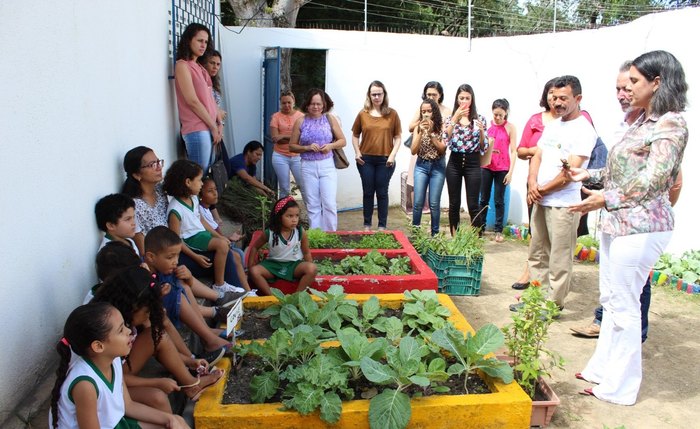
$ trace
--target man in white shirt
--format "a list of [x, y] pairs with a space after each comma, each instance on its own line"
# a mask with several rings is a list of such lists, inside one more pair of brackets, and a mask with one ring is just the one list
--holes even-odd
[[[554, 108], [559, 118], [547, 125], [538, 143], [537, 150], [531, 161], [528, 179], [528, 202], [533, 204], [530, 227], [532, 236], [529, 248], [528, 263], [532, 279], [540, 281], [551, 299], [561, 308], [569, 291], [573, 268], [573, 254], [580, 215], [567, 210], [570, 205], [580, 202], [580, 192], [581, 184], [567, 179], [563, 169], [571, 167], [586, 167], [598, 135], [588, 120], [580, 114], [581, 88], [580, 81], [574, 76], [561, 76], [555, 80], [552, 95]], [[518, 306], [513, 304], [511, 310], [516, 311]]]

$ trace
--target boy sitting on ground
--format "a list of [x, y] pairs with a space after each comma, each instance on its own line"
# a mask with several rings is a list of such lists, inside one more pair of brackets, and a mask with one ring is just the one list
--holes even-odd
[[118, 241], [130, 245], [134, 250], [136, 254], [140, 257], [138, 248], [133, 240], [136, 232], [135, 211], [135, 204], [133, 199], [124, 194], [110, 194], [100, 199], [96, 204], [94, 209], [97, 226], [105, 235], [98, 249], [98, 251], [104, 247], [109, 241]]

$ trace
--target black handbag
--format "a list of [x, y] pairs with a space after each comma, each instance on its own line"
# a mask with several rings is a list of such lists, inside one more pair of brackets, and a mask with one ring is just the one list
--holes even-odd
[[221, 142], [212, 148], [212, 151], [210, 159], [211, 163], [207, 175], [209, 177], [214, 181], [219, 195], [222, 195], [228, 181], [228, 175], [226, 167], [226, 162], [229, 160], [224, 160], [222, 155], [223, 149], [222, 151], [223, 142]]

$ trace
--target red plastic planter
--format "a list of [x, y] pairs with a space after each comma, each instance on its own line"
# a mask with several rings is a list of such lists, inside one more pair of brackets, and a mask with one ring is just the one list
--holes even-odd
[[[312, 287], [318, 290], [325, 291], [332, 285], [337, 284], [343, 286], [346, 293], [376, 294], [391, 293], [402, 293], [406, 290], [418, 289], [423, 290], [437, 290], [438, 284], [437, 277], [417, 253], [404, 234], [400, 231], [386, 231], [393, 235], [402, 247], [401, 249], [376, 249], [388, 258], [393, 258], [399, 256], [406, 256], [410, 258], [413, 274], [401, 276], [385, 275], [356, 275], [340, 276], [318, 275]], [[318, 260], [328, 258], [339, 261], [347, 256], [364, 256], [373, 249], [312, 249], [311, 252], [314, 259]], [[270, 285], [288, 294], [295, 292], [297, 287], [297, 283], [284, 280], [276, 280]], [[338, 231], [337, 234], [344, 235], [356, 235], [371, 234], [371, 232]], [[257, 230], [252, 237], [252, 242], [258, 239], [262, 232]], [[246, 261], [250, 258], [250, 247], [246, 252]]]

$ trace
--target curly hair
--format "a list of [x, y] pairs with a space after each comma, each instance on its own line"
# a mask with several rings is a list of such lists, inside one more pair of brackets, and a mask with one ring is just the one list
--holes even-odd
[[93, 341], [104, 341], [113, 327], [108, 322], [111, 310], [115, 307], [105, 302], [87, 304], [78, 307], [72, 311], [65, 322], [62, 339], [56, 344], [56, 350], [60, 357], [59, 365], [56, 371], [56, 381], [51, 393], [51, 406], [52, 423], [55, 429], [58, 425], [58, 402], [60, 398], [60, 392], [67, 375], [71, 358], [71, 350], [79, 356], [86, 357]]
[[471, 104], [469, 110], [469, 120], [472, 121], [475, 119], [478, 119], [478, 115], [474, 91], [470, 84], [461, 84], [458, 88], [455, 94], [453, 111], [453, 115], [459, 107], [459, 103], [458, 98], [460, 93], [465, 92], [469, 93], [471, 96]]
[[211, 33], [209, 28], [199, 23], [191, 23], [186, 27], [181, 36], [176, 49], [176, 60], [183, 60], [187, 61], [192, 60], [194, 55], [190, 47], [190, 43], [200, 31], [205, 31], [208, 36], [208, 41], [206, 50], [203, 56], [207, 57], [213, 49]]
[[[273, 236], [273, 246], [278, 244], [281, 232], [282, 226], [282, 217], [286, 211], [290, 208], [299, 206], [295, 199], [290, 197], [283, 197], [275, 202], [272, 206], [269, 223], [269, 229]], [[276, 209], [277, 204], [283, 200], [288, 198], [288, 200], [282, 207], [277, 210]]]
[[439, 107], [437, 103], [433, 99], [426, 97], [421, 103], [420, 107], [426, 104], [430, 105], [432, 110], [432, 115], [431, 119], [433, 122], [433, 128], [432, 132], [439, 135], [442, 130], [442, 124], [443, 118]]
[[142, 167], [142, 161], [144, 156], [148, 153], [153, 151], [152, 149], [144, 146], [139, 146], [130, 150], [125, 154], [123, 162], [123, 168], [126, 174], [126, 178], [122, 186], [121, 193], [125, 194], [132, 198], [140, 198], [142, 195], [142, 190], [140, 182], [133, 177], [133, 175], [139, 173]]
[[185, 159], [181, 159], [176, 161], [175, 161], [167, 171], [164, 178], [163, 189], [168, 195], [179, 198], [189, 197], [192, 193], [186, 184], [186, 180], [188, 179], [192, 180], [203, 172], [202, 167], [198, 164], [192, 161]]
[[164, 311], [161, 299], [161, 292], [162, 286], [149, 271], [140, 266], [133, 266], [122, 269], [110, 276], [95, 293], [94, 302], [106, 302], [112, 305], [120, 311], [127, 325], [131, 327], [134, 312], [143, 308], [148, 308], [154, 346], [158, 345], [164, 331]]
[[660, 81], [658, 89], [653, 93], [650, 103], [650, 113], [660, 116], [668, 112], [679, 112], [684, 111], [687, 103], [687, 94], [688, 87], [682, 66], [675, 56], [666, 51], [660, 50], [645, 53], [633, 60], [632, 64], [646, 80], [650, 82], [659, 77]]
[[327, 93], [323, 89], [317, 88], [312, 88], [307, 91], [303, 104], [300, 106], [300, 110], [305, 113], [308, 113], [308, 108], [311, 102], [311, 99], [316, 95], [320, 96], [324, 104], [323, 113], [330, 111], [334, 105], [333, 101]]

